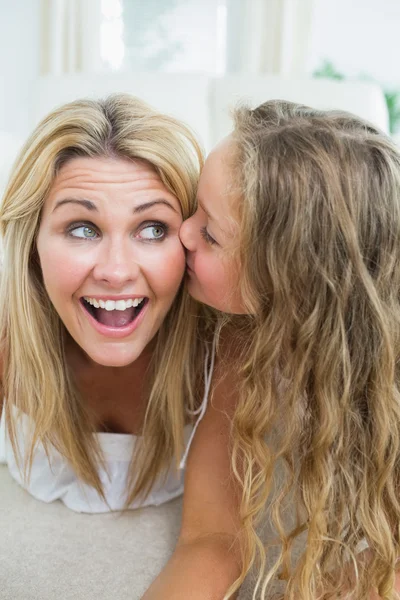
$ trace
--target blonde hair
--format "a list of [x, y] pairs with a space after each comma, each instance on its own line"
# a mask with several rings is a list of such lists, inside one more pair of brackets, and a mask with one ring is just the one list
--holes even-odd
[[[243, 386], [233, 425], [233, 469], [244, 490], [241, 508], [245, 536], [243, 573], [230, 592], [239, 586], [253, 563], [258, 564], [259, 576], [254, 596], [266, 598], [277, 578], [287, 582], [278, 597], [294, 600], [335, 599], [341, 591], [346, 598], [367, 599], [373, 587], [383, 599], [393, 599], [396, 562], [400, 554], [400, 396], [399, 392], [400, 326], [400, 153], [392, 141], [372, 126], [351, 114], [321, 111], [281, 101], [270, 101], [253, 110], [239, 108], [235, 115], [233, 171], [241, 192], [239, 215], [241, 231], [240, 250], [243, 269], [243, 291], [252, 315], [247, 318], [246, 343], [242, 358]], [[270, 519], [275, 528], [280, 550], [274, 565], [266, 567], [271, 545], [265, 545], [255, 530], [262, 516]], [[295, 501], [297, 518], [293, 527], [285, 526], [284, 515], [289, 500]], [[293, 546], [303, 532], [307, 542], [298, 561], [293, 561]], [[369, 556], [356, 560], [362, 544], [368, 542]], [[276, 468], [284, 464], [284, 479], [280, 482]]]
[[[129, 95], [114, 95], [102, 101], [82, 100], [65, 105], [52, 112], [39, 124], [22, 150], [8, 185], [0, 212], [0, 223], [3, 235], [4, 255], [0, 288], [1, 317], [0, 336], [3, 346], [3, 380], [7, 426], [14, 452], [21, 462], [19, 449], [16, 441], [15, 414], [21, 411], [32, 417], [32, 438], [25, 457], [25, 476], [29, 477], [35, 445], [40, 441], [47, 451], [51, 443], [68, 460], [79, 478], [93, 487], [104, 497], [102, 484], [98, 474], [98, 466], [102, 458], [89, 416], [66, 365], [64, 346], [65, 329], [44, 288], [36, 251], [36, 240], [42, 207], [53, 181], [62, 165], [77, 156], [94, 157], [117, 157], [146, 160], [154, 167], [165, 185], [180, 201], [183, 218], [187, 218], [195, 209], [195, 196], [199, 171], [202, 164], [202, 153], [191, 131], [177, 120], [158, 113], [139, 100]], [[148, 494], [158, 476], [175, 455], [177, 462], [183, 449], [184, 407], [195, 403], [192, 384], [197, 372], [199, 357], [195, 357], [195, 309], [191, 300], [181, 288], [158, 334], [150, 377], [153, 381], [141, 443], [137, 445], [127, 493], [127, 506], [136, 498]]]

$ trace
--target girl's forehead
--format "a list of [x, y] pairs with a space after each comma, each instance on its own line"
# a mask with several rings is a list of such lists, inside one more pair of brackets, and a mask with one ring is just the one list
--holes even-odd
[[209, 155], [204, 166], [200, 179], [198, 190], [198, 199], [199, 205], [207, 215], [210, 225], [214, 224], [229, 237], [237, 233], [238, 216], [240, 196], [232, 178], [232, 169], [230, 157], [232, 152], [230, 139], [225, 139]]
[[205, 194], [206, 195], [224, 195], [229, 194], [232, 190], [232, 172], [233, 144], [229, 136], [225, 138], [211, 151], [206, 160], [200, 177], [199, 186], [199, 195]]

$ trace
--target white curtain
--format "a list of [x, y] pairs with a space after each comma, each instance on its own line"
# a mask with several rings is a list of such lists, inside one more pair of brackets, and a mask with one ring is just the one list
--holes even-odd
[[42, 59], [41, 70], [42, 74], [58, 75], [75, 73], [85, 71], [98, 71], [101, 67], [100, 40], [101, 14], [101, 0], [42, 0]]
[[258, 74], [263, 73], [297, 76], [306, 75], [308, 44], [310, 37], [314, 4], [316, 0], [228, 0], [228, 42], [227, 55], [228, 71], [241, 72]]

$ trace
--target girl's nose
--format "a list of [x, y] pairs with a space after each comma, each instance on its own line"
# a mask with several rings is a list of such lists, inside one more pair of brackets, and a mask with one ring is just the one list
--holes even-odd
[[193, 217], [190, 217], [181, 224], [179, 235], [182, 243], [186, 249], [192, 252], [195, 251], [197, 243], [196, 242], [196, 231], [194, 222]]

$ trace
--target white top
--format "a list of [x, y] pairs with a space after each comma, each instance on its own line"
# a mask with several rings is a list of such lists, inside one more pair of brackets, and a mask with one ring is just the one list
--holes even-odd
[[[77, 512], [94, 513], [101, 513], [123, 509], [126, 497], [128, 476], [133, 451], [137, 436], [126, 434], [104, 433], [95, 433], [104, 457], [105, 468], [99, 467], [99, 473], [104, 491], [106, 502], [102, 499], [94, 488], [80, 481], [67, 461], [55, 448], [51, 448], [48, 458], [42, 444], [38, 444], [35, 450], [29, 481], [25, 482], [19, 469], [6, 432], [4, 409], [0, 421], [0, 463], [6, 463], [12, 477], [34, 497], [45, 502], [60, 500], [69, 508]], [[209, 362], [207, 352], [205, 360], [205, 388], [202, 404], [192, 415], [199, 415], [194, 426], [188, 425], [184, 429], [185, 450], [178, 473], [173, 466], [169, 469], [166, 478], [160, 477], [145, 500], [132, 502], [130, 509], [151, 505], [158, 505], [168, 501], [182, 494], [185, 463], [195, 431], [206, 410], [214, 362], [214, 348]], [[17, 444], [23, 457], [29, 428], [29, 417], [23, 413], [17, 420]]]

